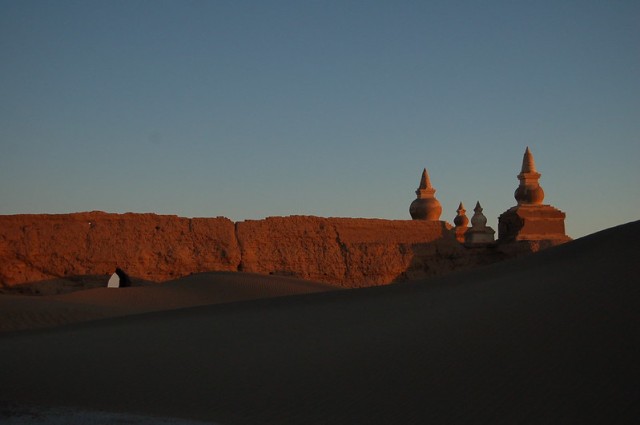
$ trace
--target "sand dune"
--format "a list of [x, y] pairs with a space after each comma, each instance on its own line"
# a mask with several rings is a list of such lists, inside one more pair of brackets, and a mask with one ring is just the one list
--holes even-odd
[[318, 292], [338, 289], [326, 284], [279, 276], [266, 276], [248, 273], [224, 272], [213, 272], [196, 274], [179, 279], [146, 286], [112, 289], [105, 287], [73, 292], [61, 295], [41, 296], [8, 295], [0, 293], [0, 332], [51, 327], [72, 323], [147, 312], [197, 306]]
[[481, 423], [501, 424], [580, 423], [636, 423], [640, 417], [640, 289], [637, 262], [640, 257], [640, 221], [604, 231], [531, 256], [464, 273], [453, 274], [434, 281], [187, 308], [76, 324], [52, 329], [0, 335], [0, 401], [214, 421], [223, 424], [366, 424]]

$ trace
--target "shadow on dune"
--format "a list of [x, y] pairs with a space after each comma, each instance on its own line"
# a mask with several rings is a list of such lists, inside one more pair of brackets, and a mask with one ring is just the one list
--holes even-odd
[[640, 414], [640, 370], [636, 364], [640, 349], [640, 289], [636, 263], [640, 255], [640, 221], [610, 229], [531, 256], [423, 282], [191, 308], [75, 325], [50, 331], [25, 332], [0, 338], [0, 363], [11, 366], [0, 369], [0, 400], [209, 420], [227, 424], [482, 423], [635, 423]]
[[[336, 290], [336, 288], [326, 284], [284, 277], [266, 276], [248, 273], [230, 272], [212, 272], [195, 274], [159, 284], [145, 284], [124, 288], [105, 288], [103, 282], [100, 287], [83, 290], [76, 290], [58, 295], [34, 296], [15, 295], [12, 291], [8, 294], [0, 294], [0, 332], [47, 328], [73, 323], [123, 316], [197, 306], [217, 304]], [[57, 289], [59, 282], [53, 282]]]
[[410, 248], [411, 258], [406, 270], [396, 276], [391, 282], [396, 283], [441, 277], [453, 272], [468, 270], [507, 260], [511, 257], [496, 245], [468, 248], [456, 242], [455, 246], [447, 245], [437, 245], [429, 243], [412, 244]]

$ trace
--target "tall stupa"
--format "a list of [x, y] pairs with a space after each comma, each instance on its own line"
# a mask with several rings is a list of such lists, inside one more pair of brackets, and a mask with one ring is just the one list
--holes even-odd
[[543, 205], [544, 192], [539, 183], [541, 174], [537, 172], [533, 156], [529, 148], [527, 147], [523, 158], [521, 170], [517, 177], [520, 183], [514, 194], [517, 205], [509, 209], [499, 216], [499, 223], [498, 230], [500, 242], [521, 241], [554, 240], [562, 241], [570, 239], [565, 233], [564, 219], [566, 214], [550, 205]]
[[422, 174], [420, 184], [416, 192], [417, 198], [410, 204], [410, 214], [413, 220], [417, 220], [438, 221], [442, 212], [442, 208], [440, 203], [434, 196], [436, 190], [432, 187], [429, 176], [425, 167]]

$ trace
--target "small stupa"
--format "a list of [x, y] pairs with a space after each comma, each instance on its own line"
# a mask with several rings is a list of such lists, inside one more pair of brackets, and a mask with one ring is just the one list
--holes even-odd
[[478, 201], [474, 209], [474, 214], [472, 217], [471, 222], [472, 226], [464, 234], [465, 245], [470, 246], [477, 246], [486, 245], [494, 243], [495, 230], [487, 225], [487, 217], [482, 213], [483, 209]]
[[544, 192], [539, 183], [541, 174], [537, 172], [533, 156], [529, 148], [527, 146], [523, 159], [521, 171], [517, 176], [520, 183], [514, 194], [517, 204], [499, 216], [499, 240], [503, 242], [527, 240], [531, 241], [542, 240], [568, 240], [564, 225], [565, 213], [549, 205], [542, 204], [544, 197]]
[[457, 214], [453, 221], [455, 226], [455, 232], [456, 238], [459, 242], [464, 243], [465, 239], [464, 234], [468, 230], [468, 226], [469, 220], [466, 215], [466, 210], [465, 210], [462, 202], [461, 201], [457, 210]]
[[432, 187], [429, 176], [425, 167], [423, 171], [419, 187], [416, 191], [417, 198], [410, 204], [410, 214], [413, 220], [417, 220], [438, 221], [442, 212], [442, 208], [440, 203], [434, 196], [436, 190]]

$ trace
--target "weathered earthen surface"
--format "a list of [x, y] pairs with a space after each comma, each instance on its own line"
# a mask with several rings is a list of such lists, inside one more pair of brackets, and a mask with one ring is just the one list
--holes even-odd
[[52, 215], [22, 215], [0, 216], [0, 283], [10, 285], [67, 276], [82, 275], [110, 274], [118, 267], [139, 278], [158, 281], [202, 271], [219, 270], [236, 270], [241, 258], [235, 236], [234, 223], [227, 218], [196, 218], [192, 219], [152, 214], [109, 214], [101, 212], [83, 213]]
[[241, 222], [237, 224], [237, 233], [242, 256], [241, 270], [266, 274], [289, 274], [301, 278], [321, 281], [351, 287], [379, 285], [416, 278], [440, 275], [456, 269], [467, 267], [504, 258], [501, 253], [484, 251], [480, 254], [476, 251], [466, 249], [456, 241], [455, 233], [447, 222], [429, 221], [329, 218], [298, 216], [294, 217], [273, 217], [262, 220]]
[[563, 244], [571, 240], [570, 238], [566, 237], [565, 238], [555, 239], [527, 240], [520, 240], [503, 243], [499, 243], [496, 247], [497, 251], [503, 254], [507, 258], [513, 258], [525, 256], [537, 252]]
[[554, 240], [565, 242], [571, 239], [565, 233], [565, 224], [564, 226], [565, 213], [549, 205], [519, 205], [509, 209], [499, 216], [499, 239], [504, 243], [515, 241], [524, 241], [529, 240], [533, 241]]
[[151, 214], [113, 214], [91, 212], [60, 215], [26, 215], [0, 216], [0, 284], [8, 286], [29, 282], [89, 275], [104, 275], [106, 280], [116, 267], [122, 268], [133, 278], [154, 281], [161, 281], [205, 271], [240, 271], [291, 276], [349, 287], [372, 286], [418, 278], [435, 276], [508, 258], [511, 254], [493, 247], [468, 249], [457, 241], [455, 231], [448, 223], [439, 221], [327, 218], [304, 216], [278, 217], [234, 223], [225, 218], [184, 218]]

